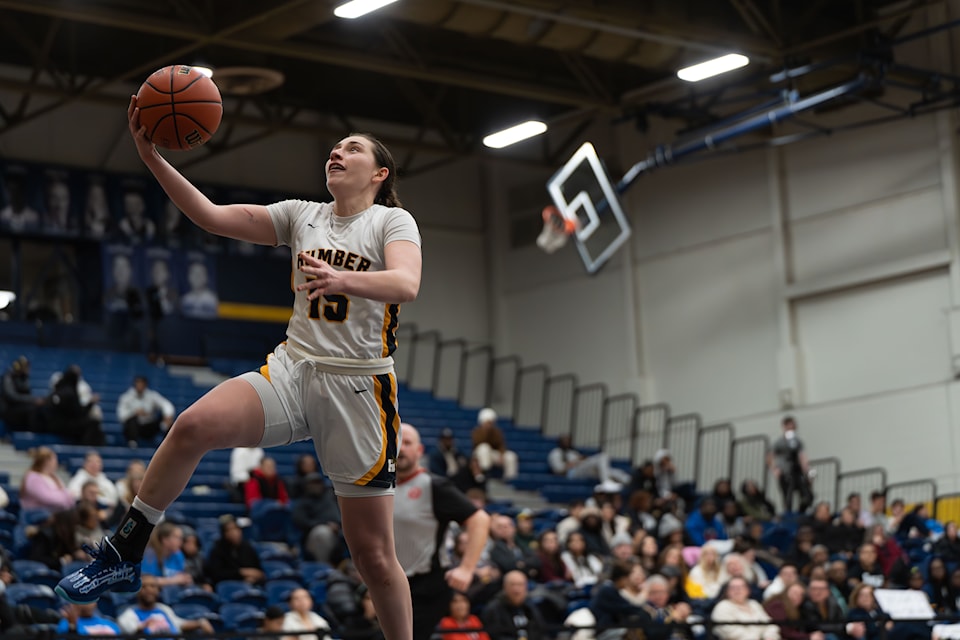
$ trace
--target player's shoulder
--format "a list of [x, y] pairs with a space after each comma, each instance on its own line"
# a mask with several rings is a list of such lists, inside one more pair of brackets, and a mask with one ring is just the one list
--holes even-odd
[[400, 218], [407, 218], [413, 221], [413, 215], [407, 210], [401, 207], [391, 207], [374, 203], [370, 210], [374, 218], [384, 221], [394, 220]]

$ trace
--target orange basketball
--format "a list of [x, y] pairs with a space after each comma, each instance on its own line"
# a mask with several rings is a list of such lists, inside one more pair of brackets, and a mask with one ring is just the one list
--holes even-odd
[[146, 135], [156, 146], [176, 150], [187, 150], [200, 146], [210, 139], [220, 125], [222, 114], [222, 103], [219, 90], [212, 80], [191, 66], [183, 65], [171, 65], [158, 70], [151, 74], [141, 86], [137, 94], [137, 105], [141, 124], [146, 127]]

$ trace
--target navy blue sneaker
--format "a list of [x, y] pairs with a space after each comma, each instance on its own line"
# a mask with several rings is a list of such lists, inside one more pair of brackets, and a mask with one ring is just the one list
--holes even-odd
[[123, 560], [109, 539], [105, 538], [94, 549], [84, 544], [84, 550], [94, 559], [91, 563], [63, 578], [55, 588], [55, 592], [66, 601], [76, 604], [85, 604], [96, 602], [103, 593], [111, 591], [128, 593], [139, 591], [141, 586], [140, 573], [140, 564]]

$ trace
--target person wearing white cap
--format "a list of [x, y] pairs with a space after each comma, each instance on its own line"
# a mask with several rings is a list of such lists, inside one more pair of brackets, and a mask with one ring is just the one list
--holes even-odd
[[494, 466], [502, 468], [503, 480], [509, 480], [515, 478], [518, 472], [518, 458], [516, 453], [508, 449], [503, 433], [496, 424], [497, 418], [496, 412], [490, 408], [484, 408], [478, 413], [477, 424], [472, 433], [473, 456], [479, 464], [481, 470], [486, 474]]

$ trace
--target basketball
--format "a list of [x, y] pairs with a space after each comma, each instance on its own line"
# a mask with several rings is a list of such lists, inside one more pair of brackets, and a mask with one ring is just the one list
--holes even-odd
[[189, 65], [171, 65], [158, 70], [151, 74], [141, 86], [137, 94], [140, 122], [146, 129], [146, 135], [157, 146], [174, 150], [188, 150], [206, 143], [218, 129], [222, 115], [222, 103], [220, 93], [216, 85], [210, 78]]

